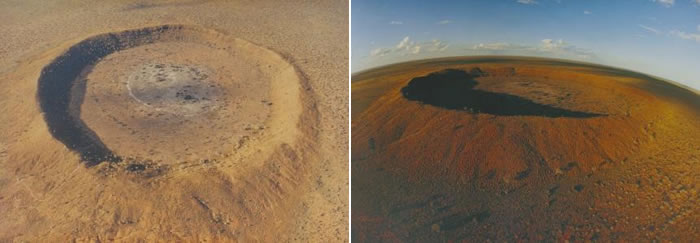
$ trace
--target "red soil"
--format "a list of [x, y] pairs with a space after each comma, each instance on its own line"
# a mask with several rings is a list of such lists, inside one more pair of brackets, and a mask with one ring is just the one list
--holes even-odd
[[[700, 153], [693, 141], [698, 142], [700, 105], [697, 94], [670, 84], [639, 74], [603, 67], [537, 59], [514, 59], [509, 61], [469, 63], [459, 58], [394, 65], [354, 76], [352, 87], [353, 116], [352, 127], [353, 210], [363, 210], [393, 221], [404, 216], [388, 213], [402, 203], [418, 202], [434, 194], [443, 194], [469, 200], [452, 204], [441, 213], [427, 214], [428, 206], [420, 206], [407, 216], [414, 224], [399, 224], [393, 229], [400, 231], [409, 229], [430, 232], [434, 224], [442, 226], [460, 217], [475, 221], [480, 212], [487, 212], [491, 219], [484, 218], [485, 223], [493, 223], [489, 229], [473, 228], [467, 224], [453, 224], [452, 231], [431, 235], [413, 235], [405, 239], [454, 239], [467, 232], [479, 239], [518, 239], [518, 233], [539, 232], [545, 238], [562, 237], [543, 231], [554, 226], [552, 221], [536, 223], [520, 229], [505, 229], [506, 221], [490, 222], [497, 219], [540, 217], [544, 219], [567, 215], [563, 212], [536, 212], [540, 206], [552, 211], [550, 198], [532, 195], [560, 185], [571, 185], [573, 193], [593, 190], [589, 184], [578, 184], [577, 180], [601, 177], [613, 178], [629, 168], [624, 163], [635, 162], [664, 154], [680, 163], [682, 157], [697, 160]], [[448, 109], [405, 98], [400, 91], [413, 79], [450, 68], [468, 71], [477, 67], [488, 74], [477, 78], [476, 90], [520, 97], [536, 103], [558, 108], [606, 115], [588, 118], [529, 116], [503, 116]], [[501, 204], [509, 200], [534, 203], [539, 206], [523, 212]], [[614, 200], [606, 196], [582, 199], [572, 196], [559, 201], [571, 201], [584, 208], [597, 200]], [[590, 214], [570, 213], [568, 217], [577, 218], [584, 222], [590, 222]], [[354, 216], [353, 230], [363, 231], [362, 220]], [[504, 199], [496, 195], [515, 191], [521, 194]], [[696, 176], [686, 186], [696, 192], [695, 185], [698, 181]], [[610, 217], [618, 217], [626, 212], [616, 209]], [[495, 232], [507, 232], [507, 236], [495, 237]], [[642, 236], [630, 229], [629, 237]], [[577, 232], [578, 237], [584, 235], [593, 238], [593, 234]], [[601, 193], [615, 188], [598, 188]], [[658, 163], [658, 159], [639, 168]], [[459, 213], [452, 217], [444, 212]], [[680, 239], [693, 235], [687, 232]], [[637, 169], [627, 173], [639, 173]]]

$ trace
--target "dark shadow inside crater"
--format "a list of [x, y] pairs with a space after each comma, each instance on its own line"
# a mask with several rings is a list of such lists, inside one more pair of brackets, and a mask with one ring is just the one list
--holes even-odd
[[[78, 152], [87, 166], [92, 166], [104, 161], [115, 162], [121, 160], [106, 147], [95, 133], [84, 124], [80, 118], [80, 108], [85, 90], [85, 80], [79, 80], [84, 69], [115, 50], [103, 42], [87, 41], [70, 48], [67, 53], [59, 57], [43, 69], [39, 79], [38, 96], [39, 103], [50, 132], [52, 136], [74, 151]], [[73, 88], [75, 83], [77, 87]]]
[[88, 167], [93, 166], [105, 161], [114, 162], [122, 161], [120, 157], [114, 154], [80, 118], [80, 104], [82, 104], [85, 90], [85, 80], [81, 80], [83, 72], [89, 71], [89, 68], [102, 58], [114, 52], [134, 46], [153, 42], [157, 39], [152, 37], [152, 33], [164, 31], [173, 28], [177, 30], [178, 26], [165, 26], [123, 32], [119, 34], [105, 34], [87, 39], [71, 47], [62, 55], [43, 68], [38, 81], [37, 99], [51, 135], [70, 149], [80, 154], [81, 158]]
[[527, 99], [514, 95], [484, 91], [473, 89], [479, 83], [474, 79], [487, 74], [475, 67], [469, 73], [463, 70], [449, 69], [432, 73], [426, 76], [414, 78], [401, 91], [404, 97], [409, 100], [416, 101], [438, 107], [453, 110], [468, 111], [474, 113], [483, 113], [502, 116], [532, 116], [553, 117], [586, 118], [605, 116], [602, 114], [574, 111], [536, 103]]

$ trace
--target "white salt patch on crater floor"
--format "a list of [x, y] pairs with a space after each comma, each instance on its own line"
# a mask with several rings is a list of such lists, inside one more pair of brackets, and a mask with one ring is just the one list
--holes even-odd
[[182, 115], [189, 116], [212, 110], [219, 107], [212, 101], [214, 97], [219, 95], [218, 88], [210, 78], [210, 71], [206, 68], [193, 65], [161, 64], [156, 64], [152, 63], [143, 65], [132, 72], [127, 79], [126, 86], [131, 97], [140, 103], [156, 111], [160, 111]]

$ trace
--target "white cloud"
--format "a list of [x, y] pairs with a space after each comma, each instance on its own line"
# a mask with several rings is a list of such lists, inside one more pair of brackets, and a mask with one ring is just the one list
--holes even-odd
[[370, 52], [370, 56], [376, 57], [380, 57], [385, 56], [391, 54], [399, 54], [403, 55], [412, 54], [418, 54], [428, 52], [442, 52], [448, 48], [448, 44], [436, 39], [428, 42], [418, 42], [412, 41], [410, 37], [406, 36], [397, 44], [393, 47], [389, 48], [376, 48]]
[[501, 42], [497, 42], [495, 43], [481, 43], [473, 46], [472, 49], [475, 50], [488, 50], [493, 51], [512, 50], [518, 50], [527, 49], [527, 47], [508, 43]]
[[442, 42], [442, 41], [435, 39], [434, 38], [431, 42], [432, 46], [431, 47], [431, 51], [434, 51], [441, 52], [447, 49], [448, 48], [448, 44]]
[[411, 49], [411, 53], [414, 54], [418, 54], [420, 52], [421, 48], [421, 46], [417, 45], [415, 46]]
[[396, 49], [410, 49], [410, 48], [413, 44], [413, 43], [407, 35], [406, 37], [401, 40], [396, 46]]
[[[670, 7], [674, 5], [675, 4], [675, 0], [652, 0], [652, 1], [660, 4], [665, 7]], [[699, 0], [695, 0], [697, 1]]]
[[583, 12], [585, 15], [589, 15], [593, 13], [592, 12], [588, 10], [584, 10]]
[[577, 47], [566, 42], [561, 39], [555, 41], [551, 39], [542, 39], [541, 44], [539, 51], [548, 52], [559, 55], [572, 55], [581, 58], [586, 58], [584, 59], [590, 58], [594, 56], [593, 52], [587, 49]]
[[656, 34], [660, 34], [660, 31], [654, 28], [639, 24], [638, 26], [652, 33]]
[[441, 21], [440, 21], [437, 23], [443, 25], [452, 23], [452, 21], [450, 20], [443, 20]]
[[392, 49], [390, 48], [377, 48], [373, 50], [370, 53], [371, 56], [384, 56], [391, 53], [392, 51]]
[[533, 4], [537, 4], [538, 2], [534, 0], [517, 0], [518, 3], [523, 4], [529, 4], [527, 5]]
[[700, 33], [688, 33], [681, 31], [675, 30], [670, 31], [671, 36], [672, 35], [678, 37], [682, 39], [689, 40], [694, 40], [699, 43], [700, 43]]
[[404, 23], [401, 21], [392, 21], [388, 24], [395, 25], [401, 25]]
[[565, 43], [560, 39], [557, 41], [550, 39], [544, 39], [541, 41], [541, 45], [543, 49], [548, 50], [558, 48], [564, 45]]
[[506, 43], [502, 42], [490, 43], [482, 43], [472, 46], [471, 50], [484, 52], [492, 54], [500, 54], [509, 52], [514, 53], [528, 55], [573, 57], [585, 59], [591, 58], [595, 56], [592, 51], [574, 46], [562, 40], [542, 39], [539, 45], [530, 46]]

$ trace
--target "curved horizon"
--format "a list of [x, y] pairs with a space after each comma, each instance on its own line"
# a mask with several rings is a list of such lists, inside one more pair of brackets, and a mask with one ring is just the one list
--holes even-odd
[[522, 1], [514, 0], [488, 1], [454, 1], [450, 0], [427, 3], [419, 1], [405, 1], [391, 0], [379, 2], [362, 0], [353, 2], [352, 44], [351, 73], [355, 75], [373, 68], [410, 61], [433, 58], [475, 56], [509, 56], [551, 58], [596, 64], [635, 72], [679, 85], [697, 93], [700, 88], [700, 69], [694, 68], [700, 61], [700, 1], [640, 1], [610, 2], [599, 0], [580, 2], [560, 0]]
[[700, 94], [700, 90], [672, 80], [650, 74], [628, 69], [627, 68], [619, 67], [603, 64], [560, 58], [552, 58], [533, 56], [523, 56], [501, 55], [484, 55], [480, 56], [449, 56], [419, 59], [409, 60], [396, 62], [374, 67], [368, 68], [355, 72], [351, 73], [352, 78], [353, 77], [374, 71], [379, 70], [393, 66], [397, 66], [419, 62], [437, 62], [455, 58], [476, 59], [500, 58], [504, 60], [516, 60], [517, 58], [528, 59], [532, 59], [549, 60], [572, 64], [584, 66], [595, 66], [600, 68], [604, 68], [628, 72], [640, 75], [647, 76], [649, 79], [668, 83], [697, 94]]

